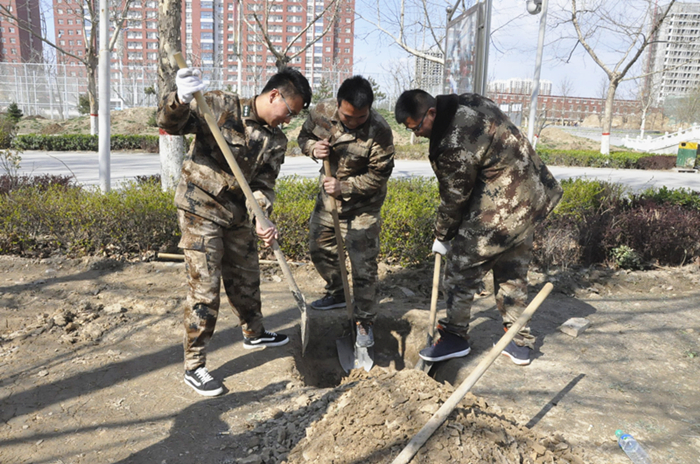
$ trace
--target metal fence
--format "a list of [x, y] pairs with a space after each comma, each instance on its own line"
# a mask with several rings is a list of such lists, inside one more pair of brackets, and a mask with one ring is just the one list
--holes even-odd
[[[0, 63], [0, 111], [6, 110], [9, 104], [15, 102], [25, 115], [36, 115], [51, 119], [66, 119], [79, 115], [79, 99], [81, 95], [86, 95], [88, 86], [87, 71], [84, 66], [49, 64]], [[157, 105], [158, 74], [156, 67], [123, 67], [114, 64], [110, 70], [111, 78], [111, 108], [115, 110]], [[210, 76], [209, 90], [219, 89], [237, 92], [237, 79], [223, 79], [219, 76], [231, 75], [222, 68], [210, 68], [205, 71], [205, 76]], [[258, 79], [242, 82], [240, 94], [245, 97], [252, 97], [260, 91], [272, 73], [262, 72]], [[339, 70], [325, 70], [315, 75], [327, 80], [334, 96], [341, 81]], [[155, 89], [155, 94], [145, 91], [150, 88]]]

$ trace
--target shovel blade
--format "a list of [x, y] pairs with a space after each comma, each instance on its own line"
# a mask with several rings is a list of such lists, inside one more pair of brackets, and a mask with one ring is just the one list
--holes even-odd
[[[433, 365], [433, 362], [426, 361], [419, 357], [419, 359], [414, 368], [417, 370], [421, 370], [427, 374], [428, 373], [429, 373]], [[427, 337], [427, 342], [426, 347], [430, 347], [432, 345], [433, 339], [434, 338], [429, 335]]]
[[355, 346], [352, 334], [351, 334], [336, 340], [339, 360], [342, 367], [345, 372], [348, 373], [353, 369], [361, 368], [368, 372], [372, 367], [374, 363], [374, 352], [372, 347], [368, 348], [362, 348]]
[[305, 299], [303, 295], [300, 291], [292, 291], [295, 300], [300, 311], [300, 327], [301, 331], [302, 353], [302, 357], [304, 356], [306, 348], [309, 342], [309, 333], [308, 326], [309, 322], [307, 314], [307, 308]]

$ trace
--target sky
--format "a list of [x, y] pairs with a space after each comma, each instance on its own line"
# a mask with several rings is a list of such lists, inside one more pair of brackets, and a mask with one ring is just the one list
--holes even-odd
[[[526, 0], [494, 0], [491, 25], [492, 38], [490, 42], [488, 80], [506, 80], [512, 78], [522, 78], [531, 79], [534, 75], [541, 15], [531, 15], [526, 12]], [[570, 0], [549, 0], [549, 4], [540, 79], [552, 81], [552, 94], [559, 94], [563, 83], [568, 80], [571, 89], [570, 96], [601, 97], [602, 89], [607, 83], [607, 77], [600, 67], [588, 56], [580, 45], [576, 46], [570, 59], [566, 60], [576, 40], [563, 39], [574, 34], [573, 26], [552, 28], [557, 24], [556, 16], [561, 14], [562, 9], [570, 5]], [[413, 66], [414, 60], [408, 54], [376, 32], [376, 28], [361, 19], [357, 19], [355, 27], [356, 39], [354, 60], [356, 73], [371, 75], [380, 84], [391, 79], [392, 69], [397, 61], [407, 61]], [[618, 98], [635, 98], [636, 83], [626, 83], [621, 86], [617, 93]], [[392, 8], [392, 0], [380, 0], [383, 11]], [[619, 54], [607, 53], [607, 61], [617, 61]], [[636, 0], [610, 0], [624, 5]], [[356, 0], [358, 9], [367, 8], [359, 3], [364, 0]]]

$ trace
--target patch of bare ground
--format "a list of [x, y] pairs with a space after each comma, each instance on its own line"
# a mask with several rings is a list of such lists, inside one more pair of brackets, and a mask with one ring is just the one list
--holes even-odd
[[[74, 260], [59, 257], [37, 260], [0, 256], [0, 463], [265, 463], [388, 463], [503, 335], [491, 287], [475, 302], [470, 329], [472, 353], [465, 358], [436, 364], [431, 378], [411, 368], [425, 343], [432, 265], [408, 268], [382, 265], [374, 370], [344, 375], [337, 360], [335, 340], [345, 333], [345, 311], [310, 311], [311, 342], [302, 358], [299, 339], [299, 311], [277, 266], [264, 265], [261, 278], [265, 328], [289, 334], [293, 340], [286, 346], [258, 351], [243, 350], [241, 333], [229, 306], [224, 303], [207, 362], [211, 373], [224, 381], [225, 395], [210, 400], [199, 396], [182, 382], [182, 308], [187, 293], [182, 262], [120, 262], [94, 258]], [[628, 463], [613, 436], [619, 427], [635, 435], [656, 463], [700, 463], [700, 386], [700, 326], [697, 308], [700, 269], [690, 266], [641, 272], [614, 271], [603, 268], [529, 273], [534, 293], [548, 280], [556, 289], [535, 314], [531, 326], [539, 341], [532, 365], [518, 368], [505, 357], [498, 358], [413, 462]], [[322, 295], [323, 284], [310, 264], [293, 266], [295, 279], [309, 301]], [[570, 317], [587, 318], [592, 325], [576, 339], [557, 330]]]
[[[49, 135], [56, 134], [90, 134], [90, 117], [86, 115], [65, 120], [51, 119], [38, 116], [23, 117], [18, 124], [18, 134], [28, 134], [32, 133]], [[158, 128], [149, 124], [149, 120], [155, 115], [156, 107], [139, 107], [110, 112], [110, 129], [112, 134], [133, 135], [158, 135]]]

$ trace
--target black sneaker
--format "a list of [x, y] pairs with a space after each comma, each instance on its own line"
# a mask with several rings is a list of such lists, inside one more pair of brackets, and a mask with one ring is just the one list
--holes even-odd
[[250, 338], [244, 337], [244, 348], [250, 349], [279, 346], [287, 344], [289, 341], [289, 337], [283, 334], [279, 334], [272, 332], [264, 331], [261, 335], [255, 338]]
[[334, 296], [330, 294], [326, 294], [324, 297], [311, 303], [311, 308], [318, 310], [327, 310], [339, 308], [344, 308], [346, 305], [344, 296], [340, 295], [338, 296]]
[[223, 391], [223, 388], [220, 382], [213, 378], [205, 367], [202, 366], [194, 370], [186, 370], [184, 378], [185, 383], [191, 386], [195, 391], [201, 395], [211, 397], [220, 395]]
[[368, 322], [356, 321], [356, 339], [355, 343], [357, 347], [362, 348], [368, 348], [373, 346], [374, 342], [372, 324]]
[[511, 341], [502, 352], [503, 355], [507, 356], [517, 365], [529, 365], [531, 361], [530, 357], [532, 352], [531, 348], [524, 346], [520, 346]]
[[440, 337], [432, 346], [425, 348], [419, 352], [419, 356], [424, 360], [430, 362], [436, 362], [443, 361], [448, 359], [466, 356], [470, 353], [471, 349], [468, 341], [457, 335], [446, 331], [439, 326], [438, 329]]

